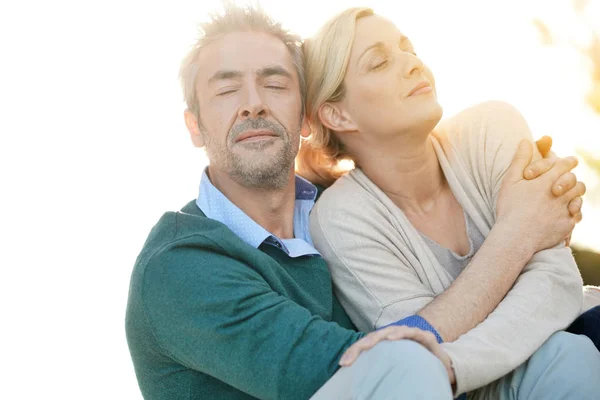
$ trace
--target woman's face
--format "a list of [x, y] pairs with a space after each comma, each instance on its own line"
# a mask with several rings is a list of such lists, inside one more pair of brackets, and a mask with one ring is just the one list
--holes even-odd
[[346, 93], [340, 104], [358, 131], [368, 132], [370, 137], [389, 137], [402, 132], [420, 131], [433, 129], [441, 117], [442, 111], [437, 101], [433, 75], [417, 56], [411, 43], [391, 22], [377, 15], [373, 15], [358, 19], [356, 26], [356, 33], [344, 81]]

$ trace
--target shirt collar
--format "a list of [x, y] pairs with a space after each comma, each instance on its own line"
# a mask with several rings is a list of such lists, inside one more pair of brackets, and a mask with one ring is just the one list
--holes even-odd
[[[281, 244], [284, 251], [291, 255], [284, 243], [253, 220], [231, 201], [211, 183], [208, 177], [206, 168], [202, 174], [199, 193], [196, 203], [200, 209], [207, 217], [218, 221], [224, 224], [245, 242], [256, 248], [268, 239], [274, 239]], [[305, 179], [296, 175], [295, 182], [295, 195], [296, 201], [294, 222], [300, 219], [308, 221], [308, 214], [312, 208], [317, 195], [317, 188], [311, 183]], [[295, 230], [296, 242], [300, 240], [304, 242], [309, 246], [302, 246], [300, 253], [292, 256], [307, 254], [320, 254], [313, 248], [307, 224], [304, 223], [300, 233]], [[306, 214], [300, 217], [299, 213]]]

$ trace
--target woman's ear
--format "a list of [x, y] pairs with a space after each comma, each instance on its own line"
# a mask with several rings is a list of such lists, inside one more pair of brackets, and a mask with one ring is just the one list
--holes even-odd
[[200, 131], [199, 124], [198, 120], [195, 114], [191, 110], [186, 109], [184, 113], [184, 117], [185, 123], [189, 132], [192, 142], [194, 146], [199, 148], [204, 147], [204, 142], [202, 134]]
[[336, 103], [331, 103], [327, 102], [320, 106], [318, 112], [318, 117], [323, 125], [333, 131], [342, 133], [356, 131], [357, 127], [352, 120], [342, 108]]

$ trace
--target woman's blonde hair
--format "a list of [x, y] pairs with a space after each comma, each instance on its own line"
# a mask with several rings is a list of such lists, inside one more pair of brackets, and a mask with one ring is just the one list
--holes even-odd
[[339, 14], [327, 22], [316, 35], [305, 40], [303, 46], [307, 90], [306, 95], [306, 117], [312, 133], [309, 138], [303, 141], [296, 162], [296, 169], [297, 173], [316, 183], [326, 187], [331, 185], [336, 179], [351, 169], [352, 162], [342, 162], [352, 160], [342, 144], [332, 131], [321, 123], [318, 114], [319, 109], [325, 102], [334, 102], [342, 100], [345, 94], [345, 89], [343, 82], [354, 41], [356, 22], [360, 18], [373, 15], [372, 8], [350, 8]]

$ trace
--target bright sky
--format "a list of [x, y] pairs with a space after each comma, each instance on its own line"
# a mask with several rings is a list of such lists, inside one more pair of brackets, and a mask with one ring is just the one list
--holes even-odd
[[[196, 24], [217, 1], [158, 1], [111, 0], [101, 1], [4, 1], [0, 7], [0, 163], [4, 196], [0, 197], [3, 276], [0, 285], [0, 298], [4, 318], [1, 398], [141, 399], [125, 342], [124, 315], [130, 272], [150, 228], [164, 211], [176, 209], [195, 196], [204, 161], [190, 143], [182, 118], [183, 105], [177, 79], [179, 63], [196, 36]], [[530, 20], [538, 16], [567, 33], [575, 20], [568, 1], [516, 0], [488, 1], [473, 0], [367, 1], [360, 3], [318, 0], [288, 1], [262, 1], [272, 14], [303, 35], [310, 34], [333, 13], [353, 5], [369, 5], [398, 24], [436, 74], [440, 101], [449, 115], [482, 100], [499, 99], [513, 103], [527, 118], [536, 136], [552, 134], [558, 154], [573, 154], [575, 146], [600, 154], [600, 120], [582, 103], [588, 77], [585, 65], [566, 48], [541, 47]], [[600, 249], [600, 182], [582, 167], [577, 174], [588, 183], [590, 192], [584, 209], [585, 219], [575, 231], [575, 241]]]

